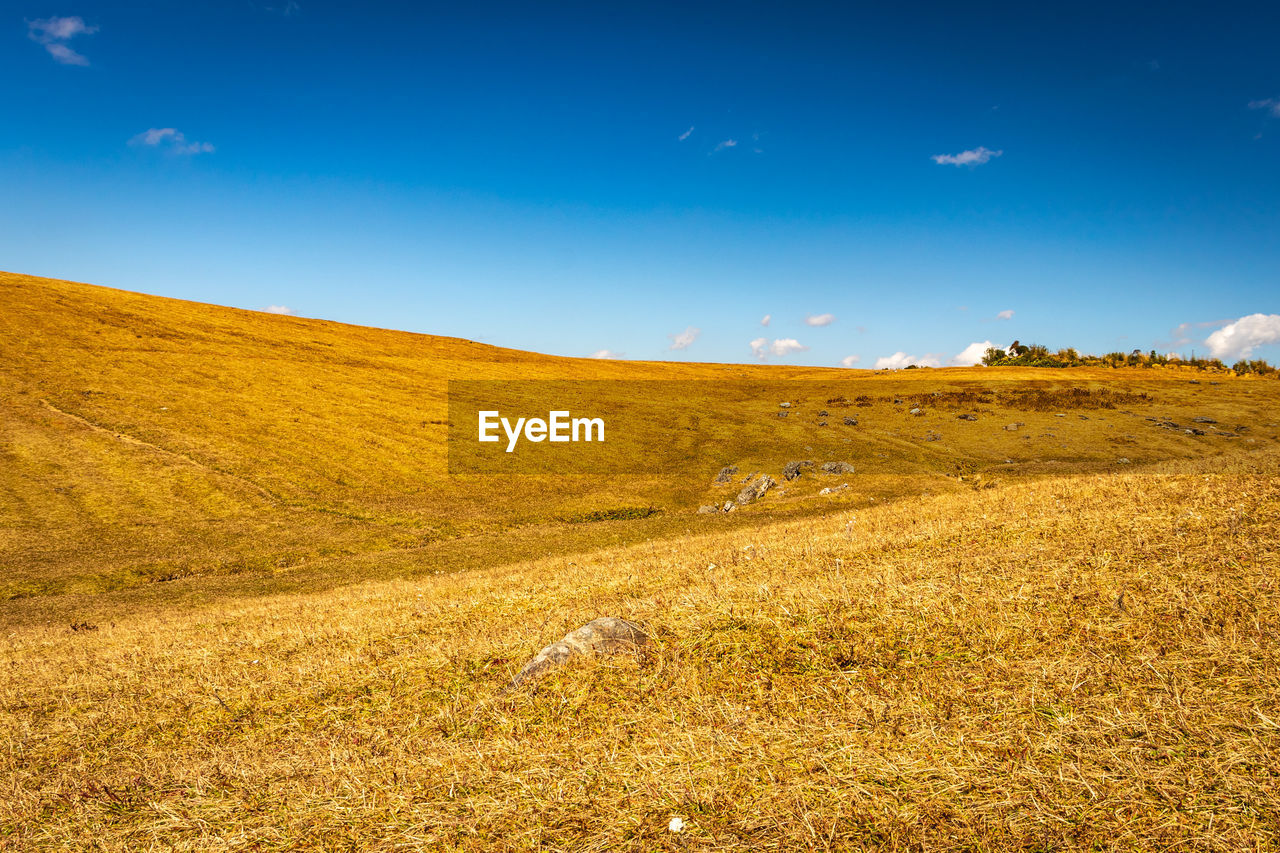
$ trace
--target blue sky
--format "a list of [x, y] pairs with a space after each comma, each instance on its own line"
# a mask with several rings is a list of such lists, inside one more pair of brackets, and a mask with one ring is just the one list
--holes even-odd
[[872, 4], [756, 3], [354, 4], [300, 0], [186, 3], [2, 0], [0, 46], [0, 268], [246, 308], [282, 306], [299, 315], [438, 334], [557, 354], [621, 353], [629, 358], [812, 364], [949, 363], [973, 343], [1019, 340], [1097, 352], [1134, 348], [1280, 359], [1280, 8], [1273, 3]]

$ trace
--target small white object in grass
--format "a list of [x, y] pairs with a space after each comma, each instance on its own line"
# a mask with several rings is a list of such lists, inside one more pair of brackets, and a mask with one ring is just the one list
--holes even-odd
[[683, 831], [685, 827], [685, 822], [679, 817], [674, 817], [669, 824], [669, 830], [674, 833], [679, 833]]

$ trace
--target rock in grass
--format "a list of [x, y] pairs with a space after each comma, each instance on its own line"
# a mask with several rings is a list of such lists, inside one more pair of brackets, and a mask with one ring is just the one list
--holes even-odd
[[717, 484], [729, 483], [732, 477], [738, 473], [738, 466], [734, 465], [728, 465], [721, 469], [714, 481]]
[[719, 507], [713, 504], [714, 505], [704, 505], [699, 507], [698, 512], [700, 514], [707, 514], [719, 512]]
[[795, 460], [787, 463], [783, 469], [783, 474], [784, 480], [789, 481], [796, 479], [801, 475], [801, 469], [807, 467], [812, 467], [814, 463], [810, 460]]
[[563, 639], [544, 648], [527, 663], [512, 680], [504, 692], [512, 690], [579, 655], [589, 655], [614, 654], [637, 650], [648, 642], [649, 637], [638, 624], [616, 617], [600, 617], [566, 635]]
[[853, 417], [844, 416], [843, 421], [844, 425], [849, 426], [858, 426], [858, 420]]
[[854, 473], [854, 466], [844, 461], [830, 461], [824, 463], [820, 466], [820, 470], [824, 473], [833, 475], [848, 474]]
[[754, 502], [764, 495], [768, 490], [776, 485], [776, 481], [768, 474], [764, 474], [741, 490], [735, 501], [737, 506], [744, 506]]

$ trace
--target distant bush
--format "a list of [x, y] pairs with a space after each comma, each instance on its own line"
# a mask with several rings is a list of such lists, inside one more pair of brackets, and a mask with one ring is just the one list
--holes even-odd
[[[982, 364], [992, 367], [1010, 366], [1059, 368], [1083, 366], [1122, 367], [1142, 367], [1147, 368], [1175, 366], [1215, 372], [1227, 372], [1228, 368], [1221, 360], [1214, 358], [1184, 358], [1175, 354], [1161, 354], [1153, 350], [1145, 353], [1136, 349], [1128, 353], [1111, 352], [1101, 356], [1081, 355], [1075, 348], [1067, 347], [1052, 353], [1046, 347], [1039, 345], [1022, 345], [1016, 342], [1007, 351], [992, 346], [985, 351]], [[1232, 365], [1230, 371], [1240, 375], [1249, 374], [1280, 378], [1280, 371], [1263, 360], [1241, 360]]]

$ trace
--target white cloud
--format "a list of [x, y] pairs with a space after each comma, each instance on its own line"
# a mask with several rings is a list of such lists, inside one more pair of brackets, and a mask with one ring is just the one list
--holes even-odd
[[190, 155], [215, 152], [215, 147], [209, 142], [189, 142], [183, 133], [173, 128], [152, 128], [137, 135], [130, 140], [131, 145], [142, 145], [152, 147], [163, 147], [173, 153], [181, 155]]
[[626, 354], [618, 352], [613, 352], [607, 349], [601, 349], [591, 354], [588, 358], [597, 359], [611, 359], [615, 360], [624, 358]]
[[286, 315], [293, 315], [294, 311], [288, 307], [283, 305], [269, 305], [261, 310], [267, 313]]
[[1280, 342], [1280, 315], [1255, 313], [1241, 318], [1210, 334], [1205, 342], [1214, 357], [1228, 361], [1240, 358], [1248, 358], [1257, 346]]
[[852, 368], [861, 361], [861, 357], [858, 355], [848, 355], [841, 360], [840, 364], [846, 368]]
[[951, 364], [959, 366], [972, 366], [981, 363], [987, 349], [993, 346], [990, 340], [981, 342], [974, 342], [970, 344], [963, 350], [951, 358]]
[[769, 327], [771, 320], [771, 314], [767, 314], [760, 320], [760, 325], [764, 327]]
[[928, 354], [921, 358], [909, 355], [901, 350], [892, 355], [879, 358], [874, 365], [876, 369], [899, 369], [914, 365], [921, 367], [940, 367], [939, 357], [934, 354]]
[[969, 166], [984, 164], [993, 158], [1002, 156], [1003, 150], [992, 150], [980, 145], [979, 148], [963, 151], [958, 154], [951, 155], [947, 154], [931, 155], [936, 164], [944, 165]]
[[1007, 320], [1012, 319], [1016, 311], [1009, 309], [1005, 310], [1001, 311], [996, 315], [998, 320]]
[[719, 151], [730, 148], [736, 147], [738, 144], [737, 140], [731, 139], [726, 139], [716, 145], [714, 151]]
[[809, 347], [802, 345], [797, 339], [776, 339], [771, 342], [764, 336], [753, 340], [749, 343], [753, 356], [761, 360], [765, 359], [770, 355], [782, 357], [795, 352], [807, 351]]
[[687, 348], [698, 338], [701, 330], [693, 326], [689, 326], [683, 331], [677, 334], [667, 335], [673, 340], [669, 350], [683, 350]]
[[68, 41], [76, 36], [94, 34], [99, 28], [87, 25], [80, 16], [56, 17], [28, 21], [28, 37], [44, 47], [55, 60], [63, 64], [81, 66], [89, 66], [88, 59], [67, 45]]
[[803, 345], [794, 339], [775, 339], [770, 347], [771, 353], [777, 356], [784, 356], [794, 352], [808, 351], [809, 347]]
[[684, 132], [678, 135], [678, 141], [682, 142], [688, 139], [690, 135], [694, 132], [695, 126], [691, 126]]
[[808, 325], [814, 327], [820, 327], [829, 325], [835, 321], [835, 315], [828, 313], [816, 315], [810, 315], [806, 317], [805, 322]]
[[1248, 105], [1249, 109], [1258, 110], [1265, 110], [1275, 117], [1280, 117], [1280, 99], [1274, 98], [1269, 98], [1265, 99], [1250, 101]]

